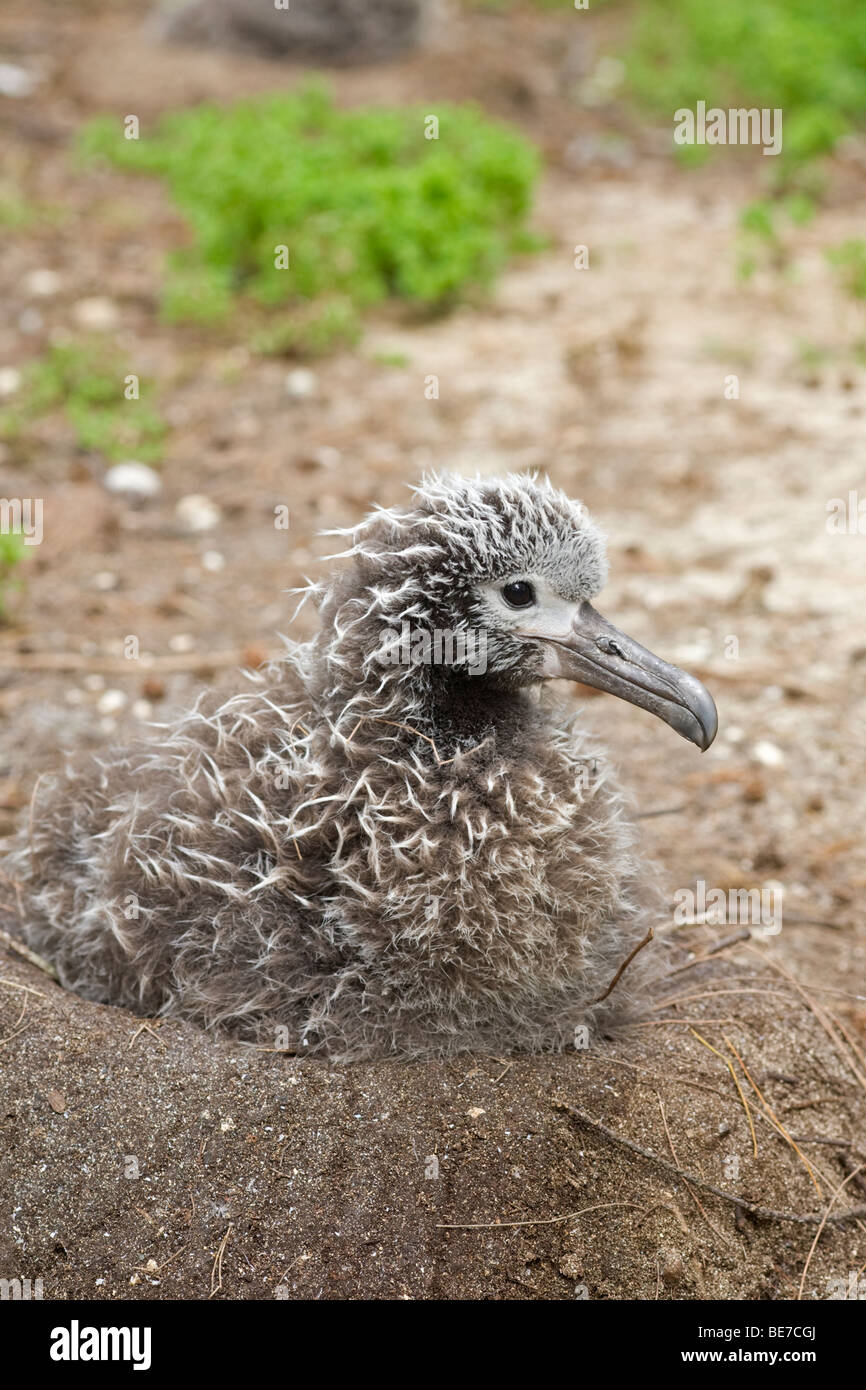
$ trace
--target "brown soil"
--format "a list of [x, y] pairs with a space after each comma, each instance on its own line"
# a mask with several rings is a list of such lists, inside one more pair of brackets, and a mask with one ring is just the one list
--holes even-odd
[[[679, 1022], [645, 1027], [615, 1049], [536, 1058], [462, 1058], [448, 1064], [366, 1065], [341, 1069], [212, 1041], [192, 1026], [166, 1023], [150, 1029], [121, 1012], [75, 1001], [32, 970], [9, 963], [0, 990], [6, 1071], [0, 1110], [5, 1153], [0, 1183], [11, 1196], [12, 1213], [0, 1239], [0, 1260], [9, 1277], [43, 1277], [45, 1298], [390, 1298], [795, 1299], [817, 1226], [743, 1213], [704, 1189], [703, 1182], [775, 1213], [822, 1215], [834, 1190], [863, 1157], [864, 1084], [833, 1049], [817, 1018], [773, 977], [752, 976], [749, 993], [692, 1002], [686, 1013], [724, 1021], [696, 1025], [701, 1036], [728, 1035], [780, 1125], [797, 1144], [802, 1158], [764, 1116], [748, 1084], [757, 1148], [756, 1157], [744, 1108], [724, 1063]], [[863, 1263], [863, 1220], [827, 1227], [806, 1273], [803, 1297], [823, 1299]], [[721, 968], [698, 967], [680, 977], [675, 994], [743, 988]], [[691, 1190], [653, 1157], [640, 1156], [572, 1115], [568, 1105], [691, 1176]], [[840, 1210], [865, 1204], [855, 1178], [838, 1200]], [[772, 1004], [760, 991], [780, 990]]]
[[[61, 419], [46, 420], [35, 445], [0, 455], [0, 493], [44, 498], [46, 529], [0, 642], [0, 831], [18, 823], [36, 778], [67, 747], [97, 748], [150, 718], [167, 718], [209, 679], [233, 683], [211, 654], [235, 651], [252, 663], [289, 627], [292, 604], [284, 595], [335, 544], [318, 530], [355, 521], [373, 502], [391, 504], [426, 466], [497, 471], [538, 466], [587, 503], [610, 535], [612, 577], [602, 610], [645, 643], [703, 676], [718, 699], [721, 735], [704, 758], [639, 710], [587, 698], [587, 718], [608, 738], [642, 814], [646, 844], [671, 887], [784, 885], [784, 928], [766, 950], [835, 1011], [856, 1046], [866, 1036], [862, 745], [864, 727], [863, 536], [827, 533], [826, 502], [860, 486], [866, 379], [852, 352], [866, 321], [832, 278], [822, 251], [863, 229], [863, 197], [854, 147], [833, 167], [824, 210], [793, 242], [790, 264], [738, 284], [733, 256], [737, 211], [759, 188], [760, 158], [729, 159], [700, 174], [676, 169], [661, 135], [618, 107], [585, 110], [572, 99], [614, 22], [604, 13], [448, 13], [424, 52], [391, 67], [332, 75], [342, 102], [473, 99], [521, 125], [549, 155], [536, 218], [551, 248], [511, 269], [490, 301], [428, 324], [385, 313], [371, 323], [360, 350], [316, 363], [314, 395], [293, 401], [283, 387], [287, 365], [253, 356], [238, 340], [164, 326], [157, 315], [162, 256], [184, 233], [162, 189], [145, 181], [74, 167], [68, 141], [81, 120], [104, 109], [148, 120], [172, 105], [287, 86], [300, 71], [226, 54], [164, 50], [141, 35], [140, 6], [99, 0], [64, 11], [45, 0], [9, 1], [0, 20], [0, 57], [41, 67], [45, 79], [32, 98], [0, 103], [7, 176], [27, 198], [63, 212], [6, 234], [0, 266], [0, 366], [21, 366], [61, 332], [76, 332], [76, 305], [97, 294], [117, 306], [116, 359], [157, 383], [171, 426], [160, 501], [136, 513], [103, 491], [104, 459], [80, 453]], [[800, 1146], [820, 1167], [821, 1198], [789, 1144], [759, 1120], [757, 1160], [729, 1070], [681, 1024], [645, 1027], [611, 1053], [337, 1070], [220, 1044], [177, 1024], [138, 1034], [139, 1020], [65, 996], [34, 968], [0, 955], [0, 1133], [5, 1155], [0, 1277], [44, 1277], [46, 1297], [208, 1297], [214, 1258], [227, 1230], [219, 1297], [451, 1297], [794, 1297], [815, 1228], [748, 1217], [696, 1187], [706, 1217], [678, 1180], [555, 1107], [563, 1099], [645, 1148], [670, 1158], [657, 1089], [681, 1169], [778, 1212], [822, 1212], [863, 1134], [863, 1090], [814, 1015], [778, 976], [768, 992], [694, 1000], [681, 1008], [708, 1041], [724, 1052], [727, 1034], [789, 1134], [845, 1143]], [[866, 1236], [852, 1223], [821, 1235], [803, 1296], [826, 1298], [828, 1279], [862, 1267]], [[177, 532], [174, 504], [187, 493], [207, 493], [223, 510], [217, 529], [192, 539]], [[735, 952], [733, 963], [687, 972], [681, 993], [746, 986], [757, 959]], [[129, 633], [145, 653], [187, 661], [189, 669], [160, 677], [119, 661]], [[624, 1200], [636, 1203], [553, 1223], [447, 1232], [439, 1223], [535, 1221]], [[48, 267], [61, 277], [56, 294], [34, 297], [27, 275]], [[63, 652], [86, 662], [66, 674], [31, 669]], [[590, 137], [615, 133], [623, 161], [606, 163]], [[290, 506], [291, 531], [274, 530], [273, 506]], [[590, 271], [572, 269], [574, 245], [590, 247]], [[424, 400], [427, 374], [440, 376], [440, 400]], [[138, 1158], [140, 1178], [124, 1178], [124, 1154]], [[106, 713], [106, 691], [125, 695], [124, 708]], [[740, 377], [739, 400], [723, 395], [729, 374]], [[439, 1180], [424, 1178], [428, 1155], [439, 1157]], [[739, 1156], [741, 1179], [725, 1176], [729, 1155]], [[404, 354], [407, 366], [382, 366], [382, 354]], [[858, 1200], [856, 1177], [838, 1203]]]

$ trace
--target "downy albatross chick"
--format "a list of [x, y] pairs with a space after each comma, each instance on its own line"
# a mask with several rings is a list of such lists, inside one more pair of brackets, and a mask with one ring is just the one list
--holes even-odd
[[182, 43], [223, 48], [238, 54], [248, 53], [267, 58], [309, 63], [358, 64], [388, 61], [416, 45], [423, 31], [429, 0], [300, 0], [300, 4], [273, 0], [189, 0], [179, 10], [176, 4], [158, 14], [151, 27], [162, 37]]
[[579, 680], [651, 711], [703, 750], [715, 737], [716, 707], [700, 682], [654, 656], [604, 620], [589, 603], [607, 576], [603, 540], [581, 505], [523, 475], [472, 481], [446, 475], [422, 483], [409, 506], [375, 512], [353, 531], [349, 565], [313, 591], [322, 617], [319, 635], [251, 677], [251, 687], [221, 704], [211, 695], [161, 738], [92, 760], [89, 767], [40, 784], [10, 872], [18, 880], [26, 940], [55, 963], [62, 983], [86, 997], [148, 1015], [179, 1016], [228, 1034], [338, 1059], [445, 1055], [462, 1050], [553, 1049], [573, 1044], [576, 1025], [606, 1029], [645, 985], [655, 950], [643, 950], [604, 1001], [595, 1002], [645, 934], [656, 909], [605, 756], [538, 687], [552, 676]]

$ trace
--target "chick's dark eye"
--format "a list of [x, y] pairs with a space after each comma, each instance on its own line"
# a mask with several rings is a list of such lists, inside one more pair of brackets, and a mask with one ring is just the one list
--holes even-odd
[[535, 603], [536, 597], [533, 585], [526, 581], [515, 581], [504, 586], [501, 591], [503, 598], [509, 606], [516, 608], [525, 608]]

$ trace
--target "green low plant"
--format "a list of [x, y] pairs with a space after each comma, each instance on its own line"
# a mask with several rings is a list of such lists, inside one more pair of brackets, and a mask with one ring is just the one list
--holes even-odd
[[844, 286], [853, 297], [866, 300], [866, 240], [853, 238], [843, 242], [840, 246], [828, 249], [825, 253], [828, 261], [837, 271]]
[[124, 378], [110, 361], [105, 347], [90, 344], [70, 343], [51, 346], [43, 357], [29, 364], [17, 403], [0, 413], [0, 435], [8, 440], [20, 439], [33, 422], [57, 410], [65, 412], [80, 448], [100, 452], [108, 459], [117, 460], [133, 456], [143, 462], [157, 462], [161, 457], [166, 425], [159, 413], [149, 404], [147, 386], [142, 387], [140, 399], [127, 399], [124, 394]]
[[[519, 134], [489, 119], [473, 106], [436, 105], [435, 109], [336, 109], [326, 89], [312, 84], [295, 93], [246, 101], [229, 108], [206, 105], [168, 115], [138, 140], [126, 140], [116, 119], [103, 118], [84, 129], [83, 152], [129, 170], [163, 177], [191, 229], [191, 245], [174, 254], [163, 308], [171, 318], [216, 322], [228, 316], [240, 296], [292, 313], [290, 323], [267, 332], [288, 351], [325, 351], [332, 342], [354, 338], [362, 311], [393, 296], [422, 309], [446, 309], [473, 288], [489, 286], [514, 250], [532, 248], [524, 227], [541, 161], [538, 152]], [[430, 113], [438, 119], [438, 139], [425, 138]]]
[[[678, 109], [694, 109], [700, 100], [709, 108], [782, 109], [782, 153], [759, 161], [768, 192], [743, 211], [738, 249], [739, 275], [747, 279], [760, 264], [783, 269], [791, 259], [786, 233], [809, 220], [821, 198], [825, 182], [820, 159], [833, 151], [842, 137], [866, 124], [866, 28], [862, 0], [735, 0], [712, 6], [701, 0], [615, 0], [631, 17], [622, 53], [628, 89], [641, 106], [671, 120]], [[712, 157], [715, 146], [685, 143], [676, 150], [683, 162], [694, 165]]]
[[694, 107], [698, 100], [724, 108], [743, 105], [783, 109], [784, 115], [784, 145], [778, 161], [788, 176], [796, 166], [833, 149], [841, 135], [866, 121], [866, 27], [861, 0], [828, 0], [820, 5], [811, 0], [728, 0], [722, 5], [707, 5], [704, 0], [643, 0], [633, 10], [633, 22], [623, 56], [630, 88], [644, 104], [668, 114], [681, 107]]
[[22, 581], [18, 573], [19, 567], [27, 555], [27, 548], [22, 533], [13, 531], [7, 532], [0, 531], [0, 624], [8, 623], [10, 594], [13, 590], [21, 587]]

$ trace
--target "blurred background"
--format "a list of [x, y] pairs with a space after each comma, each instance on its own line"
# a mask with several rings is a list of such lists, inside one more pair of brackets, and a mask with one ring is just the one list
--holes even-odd
[[[278, 10], [257, 0], [217, 0], [147, 17], [139, 0], [5, 0], [0, 22], [0, 496], [40, 506], [40, 541], [7, 506], [0, 539], [0, 833], [24, 815], [35, 778], [66, 748], [92, 749], [141, 729], [279, 648], [276, 631], [308, 635], [313, 618], [286, 596], [336, 545], [319, 531], [356, 522], [373, 503], [395, 504], [425, 469], [540, 470], [589, 506], [609, 535], [612, 575], [601, 609], [650, 648], [702, 675], [720, 704], [720, 738], [702, 760], [642, 712], [580, 692], [635, 793], [647, 840], [672, 886], [784, 886], [783, 958], [835, 990], [864, 979], [864, 547], [866, 543], [866, 13], [858, 0], [815, 5], [804, 0], [592, 0], [586, 9], [563, 0], [366, 0]], [[782, 110], [783, 150], [674, 143], [675, 112], [698, 105]], [[854, 1029], [866, 1029], [863, 1001], [843, 997], [839, 1008]]]

